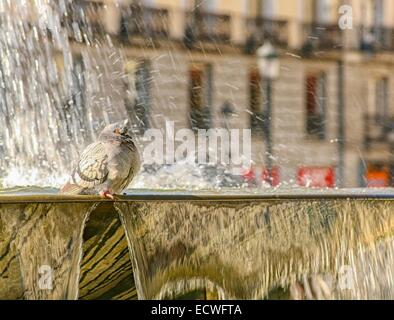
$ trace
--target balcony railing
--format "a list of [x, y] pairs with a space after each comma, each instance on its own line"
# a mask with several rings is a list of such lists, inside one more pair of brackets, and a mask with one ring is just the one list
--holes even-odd
[[169, 13], [167, 9], [157, 8], [153, 8], [142, 6], [131, 6], [128, 14], [124, 15], [121, 28], [123, 36], [127, 36], [127, 37], [136, 35], [149, 38], [167, 38], [169, 35]]
[[246, 32], [249, 38], [253, 38], [257, 41], [258, 45], [262, 44], [265, 40], [269, 40], [273, 45], [284, 47], [288, 46], [288, 37], [289, 33], [287, 21], [279, 20], [272, 20], [261, 17], [255, 18], [247, 18], [246, 23]]
[[[297, 27], [297, 33], [301, 32], [303, 41], [298, 45], [304, 50], [340, 50], [344, 48], [344, 33], [337, 24], [311, 23], [296, 25], [290, 25], [286, 20], [274, 20], [261, 17], [248, 17], [239, 26], [237, 22], [242, 22], [242, 18], [226, 14], [210, 13], [197, 10], [185, 13], [185, 23], [184, 36], [185, 44], [193, 46], [196, 41], [201, 41], [217, 43], [231, 43], [232, 39], [238, 43], [244, 39], [245, 52], [254, 53], [257, 47], [267, 40], [277, 47], [287, 47], [289, 43], [290, 27]], [[120, 37], [130, 39], [135, 35], [145, 38], [171, 39], [172, 35], [170, 29], [170, 9], [151, 7], [140, 5], [129, 5], [120, 7], [121, 19]], [[76, 0], [68, 3], [67, 15], [62, 16], [62, 24], [67, 28], [69, 36], [79, 42], [89, 41], [105, 34], [104, 20], [105, 6], [103, 2]], [[378, 27], [356, 27], [347, 35], [347, 46], [352, 49], [370, 51], [394, 51], [394, 28]], [[235, 26], [233, 22], [237, 24], [237, 28], [244, 28], [235, 35], [231, 34]], [[184, 13], [177, 12], [177, 16]], [[115, 26], [117, 21], [112, 21]]]
[[218, 14], [196, 11], [187, 14], [186, 24], [185, 29], [185, 40], [191, 43], [195, 41], [204, 41], [225, 43], [231, 41], [231, 16], [222, 14]]
[[366, 148], [369, 148], [371, 144], [375, 142], [386, 143], [394, 143], [394, 118], [375, 114], [374, 115], [368, 114], [364, 114], [364, 143]]
[[70, 8], [69, 8], [67, 16], [62, 17], [62, 23], [67, 29], [69, 37], [74, 39], [79, 42], [90, 41], [98, 35], [101, 35], [105, 33], [105, 29], [103, 25], [103, 17], [102, 15], [105, 9], [104, 4], [99, 2], [77, 0], [69, 4]]
[[304, 24], [303, 28], [304, 34], [304, 40], [303, 47], [310, 46], [314, 49], [325, 50], [341, 50], [344, 46], [344, 39], [342, 30], [337, 26], [339, 25], [329, 24], [312, 23], [310, 24]]
[[361, 27], [359, 32], [360, 44], [360, 49], [365, 50], [376, 51], [374, 50], [382, 51], [380, 50], [389, 51], [394, 51], [394, 29], [382, 27], [375, 27], [369, 28]]

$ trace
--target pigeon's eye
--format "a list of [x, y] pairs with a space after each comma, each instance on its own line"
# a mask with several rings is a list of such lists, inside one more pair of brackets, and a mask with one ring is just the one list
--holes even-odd
[[116, 134], [120, 134], [120, 132], [119, 128], [116, 128], [113, 132]]

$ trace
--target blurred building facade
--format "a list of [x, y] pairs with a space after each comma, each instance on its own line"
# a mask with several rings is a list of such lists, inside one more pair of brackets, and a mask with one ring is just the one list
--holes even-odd
[[[125, 68], [133, 80], [125, 86], [125, 106], [137, 114], [141, 132], [150, 127], [164, 128], [166, 120], [174, 121], [176, 128], [223, 128], [252, 128], [252, 155], [255, 179], [264, 178], [266, 138], [262, 129], [268, 121], [273, 131], [273, 161], [277, 180], [309, 186], [387, 186], [393, 183], [391, 179], [394, 163], [394, 107], [391, 97], [394, 87], [394, 2], [390, 0], [150, 0], [131, 1], [127, 0], [81, 1], [77, 2], [87, 13], [91, 24], [103, 29], [124, 54], [127, 62]], [[266, 118], [265, 84], [257, 67], [256, 49], [268, 40], [280, 51], [280, 77], [274, 82], [272, 118]], [[342, 29], [339, 22], [347, 13], [351, 19]], [[131, 98], [128, 93], [134, 88], [136, 93]]]

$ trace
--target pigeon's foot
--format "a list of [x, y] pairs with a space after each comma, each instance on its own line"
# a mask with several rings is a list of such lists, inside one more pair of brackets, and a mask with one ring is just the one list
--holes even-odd
[[109, 190], [104, 190], [106, 191], [100, 191], [100, 197], [108, 199], [114, 200], [114, 196], [113, 195]]

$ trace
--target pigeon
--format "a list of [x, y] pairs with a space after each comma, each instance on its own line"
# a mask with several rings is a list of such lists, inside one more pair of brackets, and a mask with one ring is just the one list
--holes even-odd
[[128, 134], [127, 124], [128, 120], [123, 122], [111, 124], [105, 127], [99, 136], [97, 141], [91, 144], [83, 151], [75, 168], [72, 172], [68, 181], [60, 190], [60, 194], [65, 194], [74, 195], [99, 193], [101, 197], [105, 198], [114, 199], [114, 194], [119, 194], [127, 187], [138, 172], [141, 164], [139, 152], [133, 140], [132, 136]]

